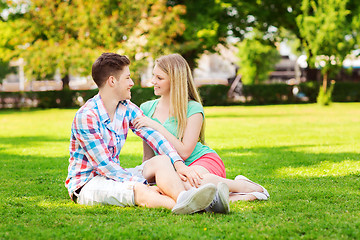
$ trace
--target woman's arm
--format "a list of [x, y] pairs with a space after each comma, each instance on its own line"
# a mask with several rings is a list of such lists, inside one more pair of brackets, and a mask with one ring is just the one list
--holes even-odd
[[187, 118], [187, 125], [185, 129], [184, 136], [182, 140], [180, 140], [169, 132], [166, 128], [159, 123], [147, 117], [139, 117], [134, 120], [135, 127], [138, 128], [146, 126], [154, 129], [161, 133], [174, 147], [182, 159], [186, 159], [190, 156], [194, 149], [198, 141], [203, 121], [203, 117], [202, 113], [197, 113]]
[[151, 147], [144, 141], [143, 142], [143, 162], [144, 162], [155, 156], [155, 154]]

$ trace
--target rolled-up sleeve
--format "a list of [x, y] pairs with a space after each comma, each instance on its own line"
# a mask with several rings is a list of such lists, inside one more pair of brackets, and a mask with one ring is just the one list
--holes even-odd
[[143, 113], [139, 107], [132, 103], [129, 104], [130, 112], [129, 127], [133, 132], [144, 140], [155, 152], [159, 154], [164, 155], [164, 154], [168, 156], [173, 164], [177, 161], [183, 161], [183, 160], [179, 155], [172, 145], [165, 139], [165, 137], [158, 132], [148, 127], [136, 128], [134, 127], [133, 122], [134, 119], [139, 116], [143, 116]]

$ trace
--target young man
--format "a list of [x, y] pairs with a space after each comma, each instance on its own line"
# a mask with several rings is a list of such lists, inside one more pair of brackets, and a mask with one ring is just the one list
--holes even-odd
[[[130, 90], [133, 85], [129, 68], [130, 61], [127, 57], [112, 53], [103, 53], [95, 62], [92, 67], [92, 76], [99, 89], [99, 93], [78, 110], [74, 119], [71, 131], [70, 152], [68, 174], [65, 184], [71, 197], [74, 202], [87, 205], [100, 204], [107, 204], [123, 206], [131, 206], [164, 207], [170, 209], [177, 214], [188, 214], [202, 210], [209, 206], [214, 198], [216, 191], [215, 185], [210, 183], [186, 191], [179, 175], [188, 179], [194, 185], [199, 185], [200, 178], [197, 174], [186, 167], [181, 158], [169, 143], [157, 132], [149, 128], [134, 129], [133, 120], [142, 114], [141, 110], [134, 104], [129, 101], [131, 94]], [[125, 169], [120, 166], [119, 156], [121, 149], [125, 142], [129, 128], [149, 144], [160, 155], [151, 159], [134, 169]], [[156, 181], [158, 187], [145, 186], [146, 180]]]

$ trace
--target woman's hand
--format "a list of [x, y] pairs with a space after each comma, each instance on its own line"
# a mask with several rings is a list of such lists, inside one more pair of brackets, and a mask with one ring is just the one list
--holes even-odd
[[135, 128], [138, 128], [136, 129], [143, 127], [149, 127], [156, 130], [159, 125], [159, 123], [146, 116], [140, 116], [136, 118], [135, 118], [133, 122]]
[[181, 179], [184, 181], [189, 181], [190, 185], [194, 187], [199, 187], [201, 183], [202, 175], [195, 170], [187, 166], [181, 161], [178, 161], [174, 163], [174, 166]]

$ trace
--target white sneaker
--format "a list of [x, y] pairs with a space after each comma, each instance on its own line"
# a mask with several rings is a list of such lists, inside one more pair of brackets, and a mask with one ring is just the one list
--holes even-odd
[[[244, 176], [243, 175], [240, 175], [236, 176], [234, 180], [244, 180], [254, 184], [262, 188], [263, 192], [259, 192], [266, 196], [266, 199], [262, 199], [258, 198], [258, 196], [254, 195], [255, 196], [260, 200], [267, 200], [269, 197], [270, 199], [270, 196], [267, 190], [262, 186], [261, 185], [254, 182], [250, 180]], [[251, 194], [249, 193], [244, 193], [247, 194]]]
[[207, 212], [220, 213], [225, 213], [225, 214], [230, 212], [229, 199], [229, 189], [227, 185], [227, 184], [220, 182], [217, 186], [217, 191], [213, 200], [209, 206], [205, 209]]
[[197, 188], [193, 188], [187, 191], [184, 191], [179, 194], [176, 205], [173, 207], [172, 212], [175, 214], [189, 214], [203, 210], [210, 205], [210, 204], [213, 200], [216, 193], [216, 187], [213, 183], [209, 183]]

